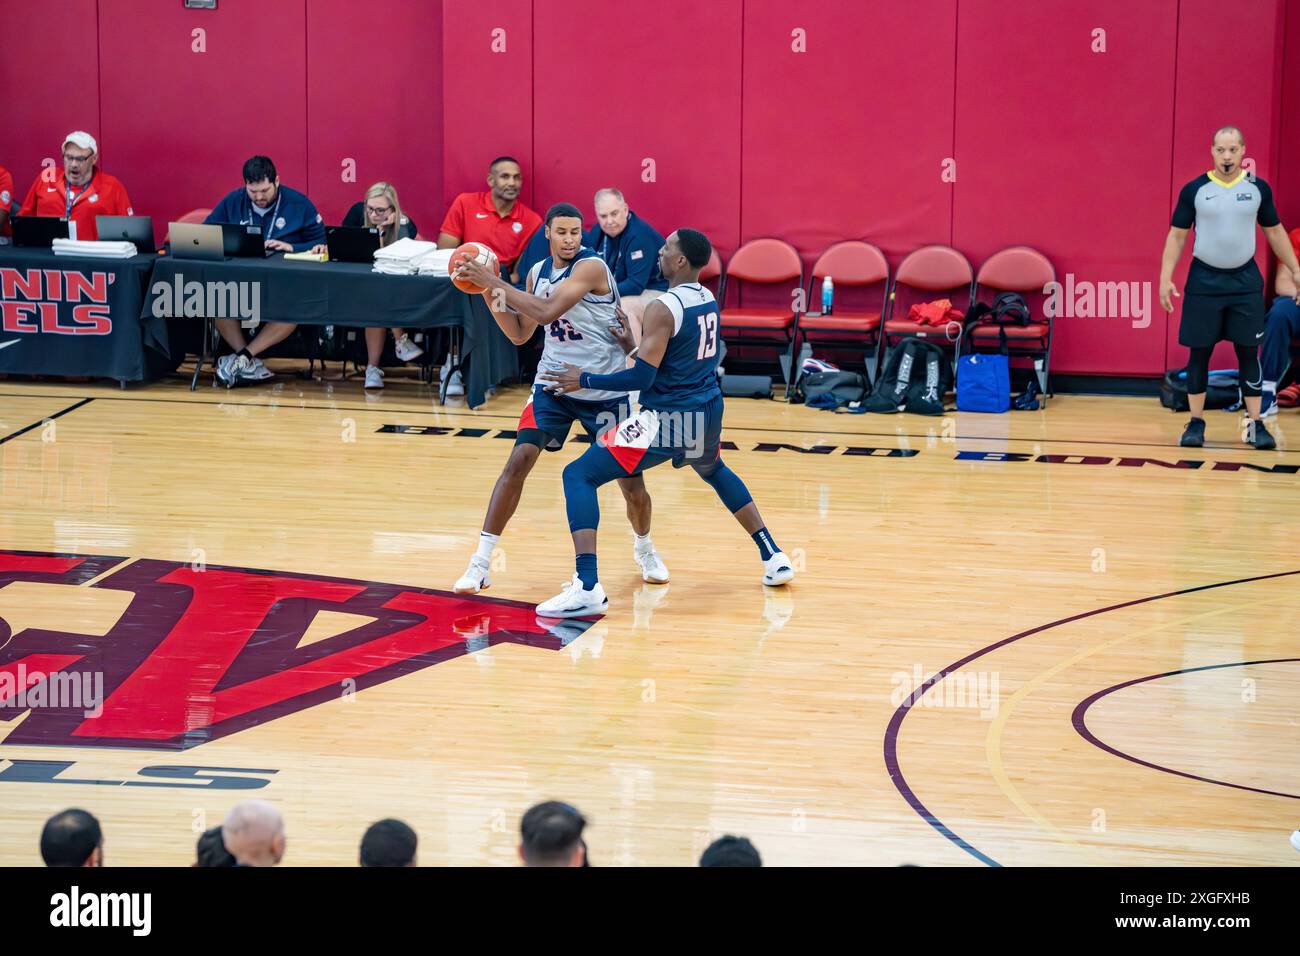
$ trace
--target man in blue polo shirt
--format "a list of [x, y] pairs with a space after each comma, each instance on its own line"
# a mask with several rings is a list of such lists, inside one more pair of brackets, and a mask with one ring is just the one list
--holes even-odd
[[[226, 195], [204, 221], [211, 224], [233, 224], [260, 227], [267, 249], [284, 252], [308, 250], [326, 240], [323, 219], [306, 194], [281, 185], [274, 163], [267, 156], [253, 156], [243, 166], [244, 186]], [[214, 319], [217, 329], [233, 351], [217, 361], [217, 379], [230, 388], [238, 383], [270, 379], [273, 375], [260, 358], [260, 354], [287, 338], [297, 328], [295, 323], [267, 322], [251, 342], [245, 341], [239, 319]]]
[[644, 309], [667, 289], [667, 283], [659, 272], [658, 255], [666, 240], [655, 229], [629, 209], [622, 193], [614, 188], [603, 188], [595, 193], [594, 201], [597, 223], [586, 235], [583, 243], [603, 258], [613, 273], [621, 300], [621, 306], [627, 317], [634, 336], [639, 342]]

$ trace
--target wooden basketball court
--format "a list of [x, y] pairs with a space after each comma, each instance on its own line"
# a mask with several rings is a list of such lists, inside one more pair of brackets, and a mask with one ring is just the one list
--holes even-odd
[[189, 864], [196, 834], [248, 796], [274, 800], [287, 818], [289, 864], [352, 865], [366, 825], [396, 815], [418, 830], [422, 865], [513, 865], [519, 814], [538, 799], [566, 799], [584, 810], [594, 865], [688, 865], [721, 833], [749, 835], [770, 865], [1298, 864], [1287, 837], [1300, 821], [1300, 663], [1293, 611], [1300, 599], [1300, 452], [1285, 450], [1299, 419], [1285, 409], [1273, 428], [1282, 451], [1261, 454], [1240, 446], [1235, 413], [1210, 412], [1207, 448], [1178, 449], [1182, 421], [1150, 399], [1058, 396], [1044, 412], [929, 417], [840, 415], [751, 399], [727, 403], [728, 457], [801, 574], [787, 590], [764, 589], [754, 545], [690, 470], [651, 471], [655, 540], [673, 574], [667, 587], [641, 584], [617, 489], [603, 488], [600, 562], [611, 611], [591, 627], [548, 628], [529, 612], [573, 573], [559, 470], [582, 449], [573, 443], [538, 464], [496, 559], [493, 587], [478, 599], [448, 594], [471, 552], [526, 391], [509, 387], [478, 410], [438, 405], [429, 390], [395, 372], [381, 397], [366, 397], [357, 381], [306, 384], [282, 372], [276, 383], [231, 391], [170, 381], [145, 387], [0, 382], [0, 591], [0, 668], [101, 675], [101, 715], [0, 706], [0, 863], [38, 865], [37, 833], [50, 812], [82, 805], [104, 823], [106, 864]]

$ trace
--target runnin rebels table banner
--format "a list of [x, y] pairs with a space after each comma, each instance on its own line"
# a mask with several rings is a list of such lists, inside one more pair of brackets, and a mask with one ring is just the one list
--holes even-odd
[[167, 333], [164, 319], [141, 319], [142, 304], [157, 255], [147, 254], [124, 260], [54, 255], [50, 250], [0, 247], [0, 373], [109, 377], [127, 382], [146, 378], [145, 347], [167, 352]]

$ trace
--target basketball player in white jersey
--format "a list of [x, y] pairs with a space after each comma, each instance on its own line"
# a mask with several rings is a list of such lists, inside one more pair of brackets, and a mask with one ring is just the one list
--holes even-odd
[[[581, 247], [583, 228], [581, 212], [572, 204], [560, 203], [548, 210], [545, 221], [551, 256], [534, 265], [527, 277], [526, 292], [517, 289], [483, 266], [469, 261], [458, 268], [457, 275], [484, 287], [483, 297], [501, 329], [516, 344], [528, 343], [538, 325], [547, 329], [538, 374], [562, 372], [568, 365], [610, 373], [623, 369], [634, 341], [619, 319], [617, 286], [607, 265], [594, 251]], [[626, 392], [587, 389], [560, 396], [547, 393], [539, 376], [519, 421], [515, 445], [493, 491], [476, 552], [454, 589], [456, 593], [476, 593], [489, 586], [491, 554], [517, 506], [525, 480], [542, 452], [561, 449], [575, 420], [592, 436], [628, 418], [631, 412]], [[667, 583], [670, 574], [650, 540], [651, 501], [640, 474], [619, 480], [635, 535], [634, 558], [646, 583]]]

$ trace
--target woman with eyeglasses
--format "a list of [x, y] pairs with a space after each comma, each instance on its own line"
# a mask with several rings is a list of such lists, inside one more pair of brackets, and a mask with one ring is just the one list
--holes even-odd
[[[402, 238], [415, 238], [418, 232], [416, 224], [402, 213], [395, 187], [386, 182], [377, 182], [367, 190], [365, 199], [354, 204], [344, 218], [342, 225], [346, 227], [371, 227], [379, 230], [380, 246], [386, 246]], [[364, 330], [367, 352], [367, 364], [364, 389], [382, 389], [384, 385], [384, 374], [380, 365], [385, 339], [385, 329], [381, 327], [369, 327]], [[396, 356], [403, 362], [412, 361], [423, 354], [423, 350], [412, 341], [402, 328], [393, 328]], [[312, 249], [314, 253], [324, 253], [327, 247], [323, 243]]]

